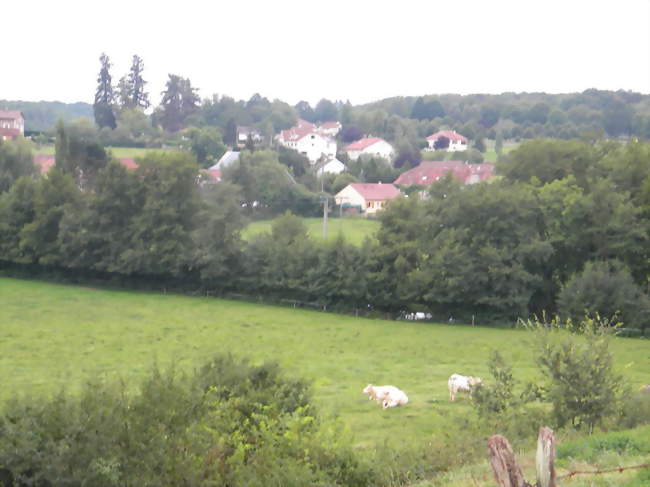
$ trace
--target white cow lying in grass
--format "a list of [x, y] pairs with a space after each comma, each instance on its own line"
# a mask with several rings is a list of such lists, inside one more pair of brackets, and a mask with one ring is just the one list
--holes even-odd
[[448, 387], [451, 401], [455, 401], [456, 394], [459, 392], [467, 392], [471, 395], [472, 388], [482, 383], [482, 379], [476, 377], [468, 376], [464, 376], [457, 374], [452, 374], [448, 381]]
[[397, 392], [391, 393], [382, 401], [382, 406], [384, 409], [389, 408], [405, 405], [408, 403], [408, 398], [406, 394], [402, 391], [398, 389]]
[[383, 408], [395, 407], [399, 405], [403, 405], [408, 402], [408, 398], [405, 393], [396, 387], [391, 385], [381, 386], [375, 386], [369, 384], [363, 389], [363, 393], [368, 395], [370, 400], [374, 400], [382, 404]]

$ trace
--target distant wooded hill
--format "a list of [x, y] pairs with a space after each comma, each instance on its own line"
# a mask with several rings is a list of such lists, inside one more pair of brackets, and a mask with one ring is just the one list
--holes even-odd
[[17, 110], [22, 111], [25, 117], [25, 129], [27, 132], [52, 130], [55, 126], [57, 120], [60, 118], [67, 121], [75, 120], [83, 117], [87, 117], [93, 120], [93, 109], [92, 105], [84, 102], [70, 103], [66, 103], [55, 101], [41, 101], [37, 102], [0, 100], [0, 109]]

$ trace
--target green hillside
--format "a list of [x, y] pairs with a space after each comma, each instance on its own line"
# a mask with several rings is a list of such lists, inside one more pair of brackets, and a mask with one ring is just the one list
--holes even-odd
[[[358, 218], [339, 218], [336, 217], [328, 219], [327, 234], [328, 239], [332, 240], [341, 235], [349, 242], [361, 246], [367, 237], [373, 237], [380, 225], [379, 221], [370, 219]], [[250, 223], [244, 230], [242, 235], [244, 239], [249, 240], [255, 235], [265, 232], [270, 232], [273, 220], [264, 220]], [[303, 220], [307, 226], [309, 235], [315, 238], [323, 239], [323, 222], [322, 218], [304, 218]]]
[[[141, 380], [154, 362], [165, 366], [172, 362], [187, 370], [218, 352], [230, 352], [260, 362], [271, 359], [279, 361], [288, 373], [312, 381], [317, 405], [341, 418], [355, 434], [359, 445], [372, 445], [389, 438], [422, 441], [444, 432], [453, 420], [470, 414], [470, 403], [465, 399], [449, 403], [446, 381], [451, 373], [488, 376], [486, 361], [492, 349], [498, 348], [513, 365], [517, 379], [535, 379], [536, 371], [529, 347], [530, 337], [526, 331], [404, 321], [385, 321], [210, 298], [190, 297], [97, 289], [0, 278], [0, 320], [2, 324], [0, 366], [0, 400], [5, 400], [15, 394], [50, 394], [64, 387], [74, 393], [87, 378], [99, 374], [107, 379], [118, 378]], [[650, 340], [616, 339], [613, 348], [617, 364], [633, 389], [650, 382]], [[360, 392], [367, 383], [396, 385], [408, 393], [410, 401], [406, 407], [384, 411]]]

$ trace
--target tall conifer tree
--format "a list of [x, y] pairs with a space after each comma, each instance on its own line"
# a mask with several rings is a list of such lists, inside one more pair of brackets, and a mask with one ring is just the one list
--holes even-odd
[[143, 79], [142, 74], [144, 67], [143, 61], [138, 55], [133, 55], [132, 63], [127, 81], [130, 107], [147, 109], [150, 105], [148, 94], [144, 89], [147, 82]]
[[107, 55], [103, 52], [100, 57], [101, 69], [97, 80], [98, 84], [95, 96], [95, 100], [93, 105], [95, 121], [100, 128], [109, 127], [113, 129], [117, 126], [113, 110], [114, 94], [112, 84], [112, 79], [110, 73], [111, 64]]

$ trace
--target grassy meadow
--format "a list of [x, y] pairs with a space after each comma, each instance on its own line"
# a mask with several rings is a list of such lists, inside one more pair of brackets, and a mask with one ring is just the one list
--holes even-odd
[[[366, 237], [372, 237], [379, 228], [381, 224], [377, 220], [361, 218], [334, 218], [330, 217], [328, 220], [328, 240], [333, 240], [337, 238], [339, 234], [343, 235], [346, 241], [356, 245], [362, 245]], [[251, 222], [242, 232], [242, 236], [245, 240], [249, 240], [254, 236], [258, 234], [271, 231], [271, 227], [274, 220], [263, 220]], [[323, 222], [322, 218], [304, 218], [303, 220], [307, 227], [309, 235], [313, 238], [318, 239], [323, 239]]]
[[[622, 432], [599, 433], [587, 438], [565, 438], [561, 433], [558, 437], [556, 468], [558, 477], [577, 471], [591, 471], [645, 464], [650, 461], [650, 426], [647, 425]], [[488, 458], [477, 464], [464, 466], [456, 470], [445, 473], [433, 479], [417, 483], [412, 487], [495, 487], [494, 476]], [[578, 475], [572, 478], [559, 481], [559, 485], [570, 487], [644, 487], [650, 486], [650, 469], [632, 469], [620, 472], [616, 471], [600, 475]], [[525, 478], [530, 482], [535, 480], [535, 451], [515, 452]]]
[[[99, 375], [107, 379], [121, 378], [138, 383], [156, 362], [164, 367], [173, 362], [181, 369], [189, 370], [219, 352], [231, 352], [238, 356], [246, 356], [256, 363], [271, 359], [279, 362], [290, 375], [306, 378], [312, 383], [316, 402], [324, 411], [338, 415], [353, 431], [358, 445], [369, 446], [388, 438], [405, 437], [410, 441], [424, 440], [443, 431], [453, 418], [470, 414], [470, 404], [465, 398], [449, 403], [446, 382], [451, 372], [487, 377], [486, 361], [491, 350], [497, 348], [513, 363], [517, 379], [534, 379], [536, 372], [528, 344], [531, 337], [525, 331], [415, 322], [376, 320], [220, 299], [118, 291], [0, 278], [0, 382], [0, 403], [16, 394], [51, 394], [63, 388], [75, 393], [86, 379]], [[617, 339], [614, 344], [617, 365], [635, 389], [650, 381], [650, 340]], [[408, 393], [410, 401], [407, 407], [383, 410], [360, 392], [367, 383], [396, 385]]]
[[[164, 149], [137, 148], [125, 147], [106, 147], [106, 150], [111, 152], [114, 157], [121, 158], [134, 158], [141, 157], [150, 152], [159, 151]], [[38, 146], [34, 149], [34, 153], [41, 154], [55, 154], [55, 149], [54, 145], [44, 145], [42, 146]]]
[[[485, 140], [486, 149], [483, 154], [484, 162], [496, 163], [498, 158], [495, 148], [495, 141], [490, 139]], [[506, 154], [517, 148], [520, 144], [519, 142], [511, 141], [504, 141], [502, 150], [504, 154]], [[423, 161], [432, 160], [439, 160], [439, 157], [434, 157], [431, 152], [422, 151]], [[458, 159], [458, 157], [454, 157], [453, 152], [449, 152], [444, 155], [443, 160], [451, 160]]]

